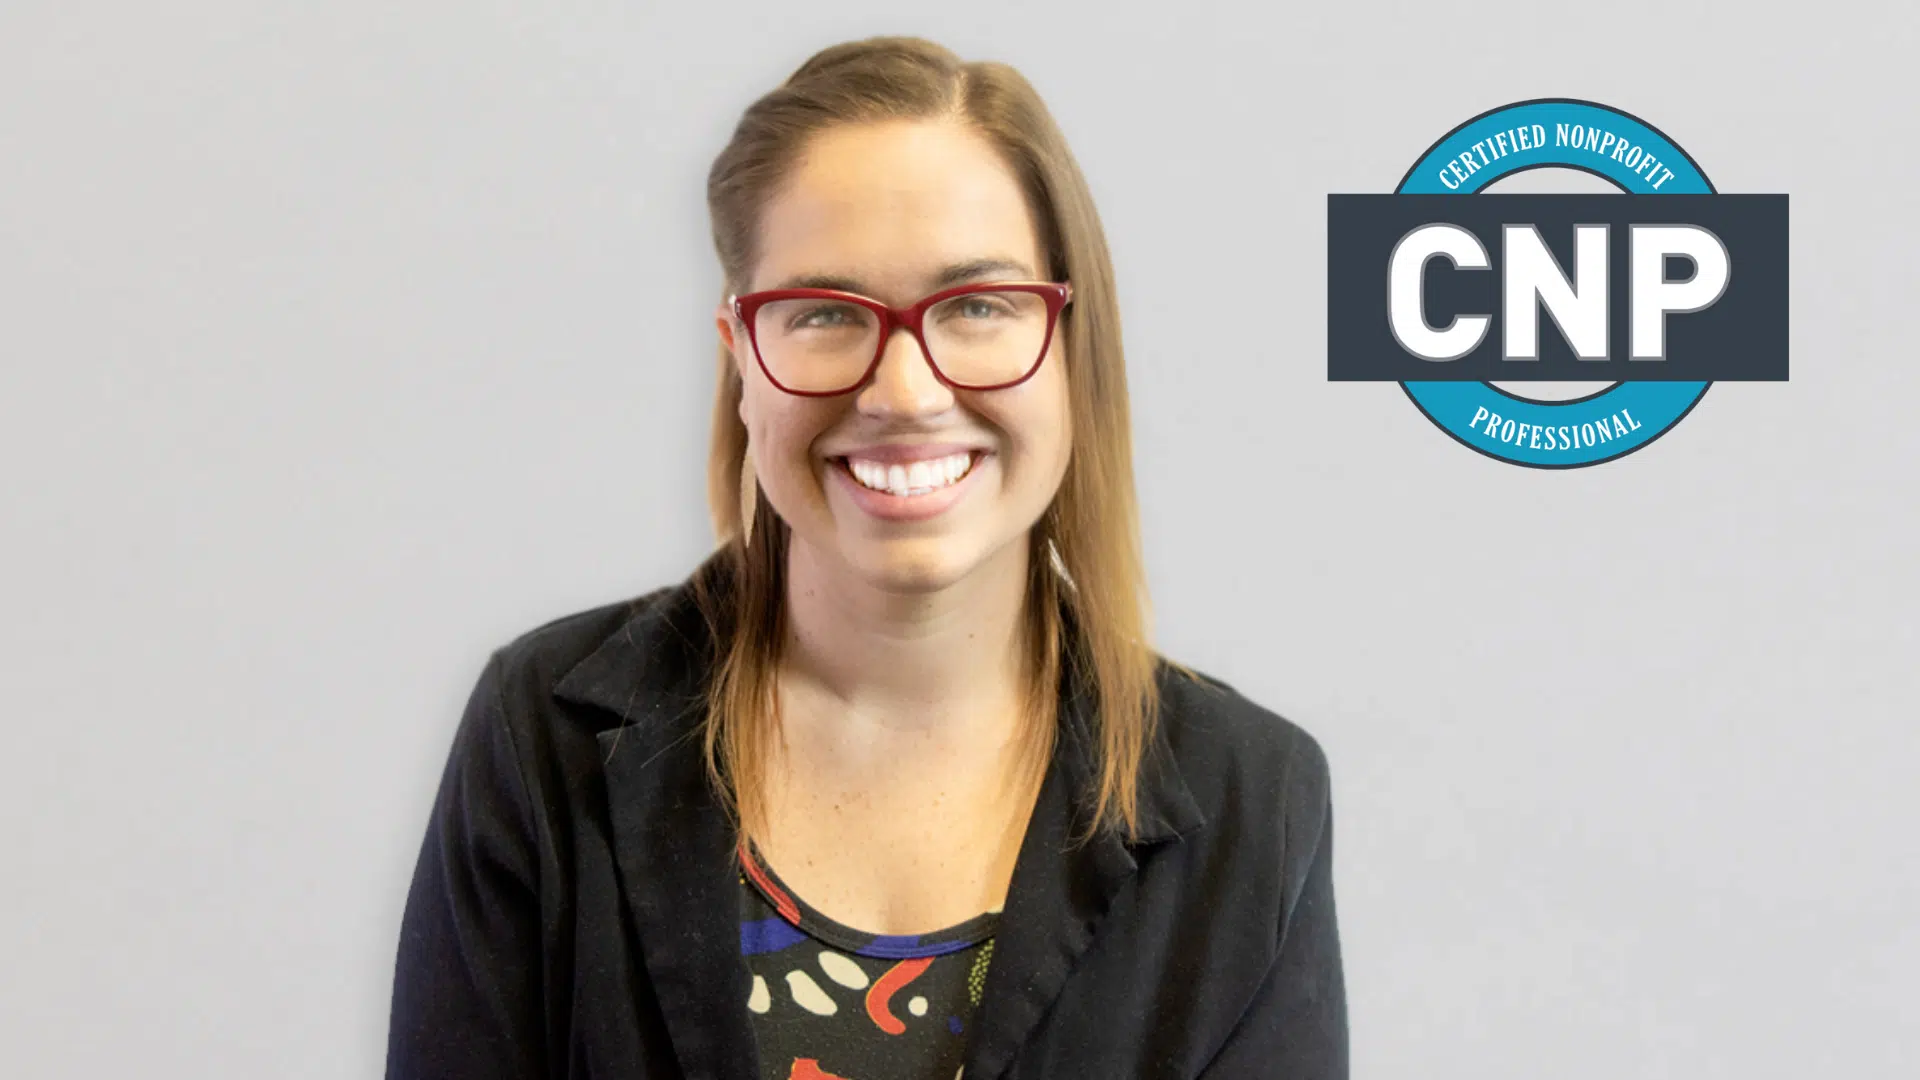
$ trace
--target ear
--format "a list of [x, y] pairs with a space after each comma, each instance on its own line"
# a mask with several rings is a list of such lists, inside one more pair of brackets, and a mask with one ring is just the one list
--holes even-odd
[[714, 311], [715, 322], [721, 341], [733, 359], [735, 379], [740, 391], [736, 399], [736, 411], [743, 425], [747, 425], [745, 384], [749, 374], [750, 359], [742, 352], [751, 346], [735, 331], [740, 328], [729, 306], [723, 301]]
[[748, 377], [748, 373], [738, 350], [735, 346], [735, 337], [732, 333], [728, 320], [722, 318], [721, 323], [721, 334], [733, 360], [732, 384], [735, 390], [735, 411], [743, 427], [748, 426], [746, 381]]
[[732, 358], [735, 376], [742, 389], [740, 407], [744, 412], [744, 383], [747, 376], [747, 358], [742, 355], [742, 349], [748, 345], [736, 332], [737, 324], [730, 309], [723, 303], [714, 312], [715, 323], [721, 342]]

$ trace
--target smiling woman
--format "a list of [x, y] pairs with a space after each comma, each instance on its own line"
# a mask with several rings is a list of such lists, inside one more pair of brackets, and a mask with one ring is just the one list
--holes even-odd
[[1345, 998], [1334, 906], [1330, 778], [1321, 745], [1303, 729], [1155, 652], [1149, 642], [1117, 294], [1099, 219], [1067, 144], [1030, 84], [1004, 63], [970, 62], [919, 38], [877, 38], [826, 48], [748, 109], [709, 172], [709, 206], [725, 290], [714, 313], [719, 363], [708, 491], [720, 547], [681, 584], [549, 622], [494, 651], [458, 729], [409, 897], [395, 980], [387, 1075], [394, 1077], [710, 1076], [749, 1080], [1084, 1076], [1344, 1078], [1348, 1069]]

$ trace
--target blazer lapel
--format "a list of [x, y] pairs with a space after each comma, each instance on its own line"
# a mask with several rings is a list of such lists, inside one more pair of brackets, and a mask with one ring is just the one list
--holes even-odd
[[641, 612], [563, 679], [556, 689], [561, 696], [600, 705], [621, 714], [626, 725], [599, 733], [616, 862], [639, 941], [641, 956], [663, 1014], [675, 1054], [686, 1076], [698, 1080], [761, 1080], [758, 1050], [746, 1005], [751, 975], [741, 951], [736, 867], [730, 825], [707, 784], [697, 731], [705, 709], [694, 641], [700, 640], [697, 616], [683, 590]]
[[[1062, 990], [1081, 956], [1095, 939], [1112, 901], [1138, 869], [1133, 846], [1109, 829], [1076, 848], [1070, 844], [1084, 829], [1094, 787], [1092, 705], [1086, 689], [1063, 690], [1059, 738], [1014, 870], [961, 1074], [963, 1080], [997, 1080]], [[1140, 778], [1141, 847], [1173, 838], [1205, 821], [1173, 760], [1163, 729], [1157, 728]]]

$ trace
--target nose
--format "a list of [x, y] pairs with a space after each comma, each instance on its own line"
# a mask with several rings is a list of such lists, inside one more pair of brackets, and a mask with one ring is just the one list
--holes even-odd
[[950, 409], [954, 403], [954, 396], [950, 388], [939, 379], [915, 336], [903, 327], [896, 327], [885, 348], [871, 381], [858, 392], [858, 405], [862, 412], [882, 418], [906, 418], [935, 415]]

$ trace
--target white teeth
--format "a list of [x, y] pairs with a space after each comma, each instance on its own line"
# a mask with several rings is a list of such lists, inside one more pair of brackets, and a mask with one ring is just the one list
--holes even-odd
[[964, 452], [937, 459], [924, 460], [905, 465], [889, 465], [857, 458], [848, 458], [848, 468], [857, 481], [866, 487], [904, 497], [924, 494], [955, 483], [969, 472], [973, 462], [973, 455]]

